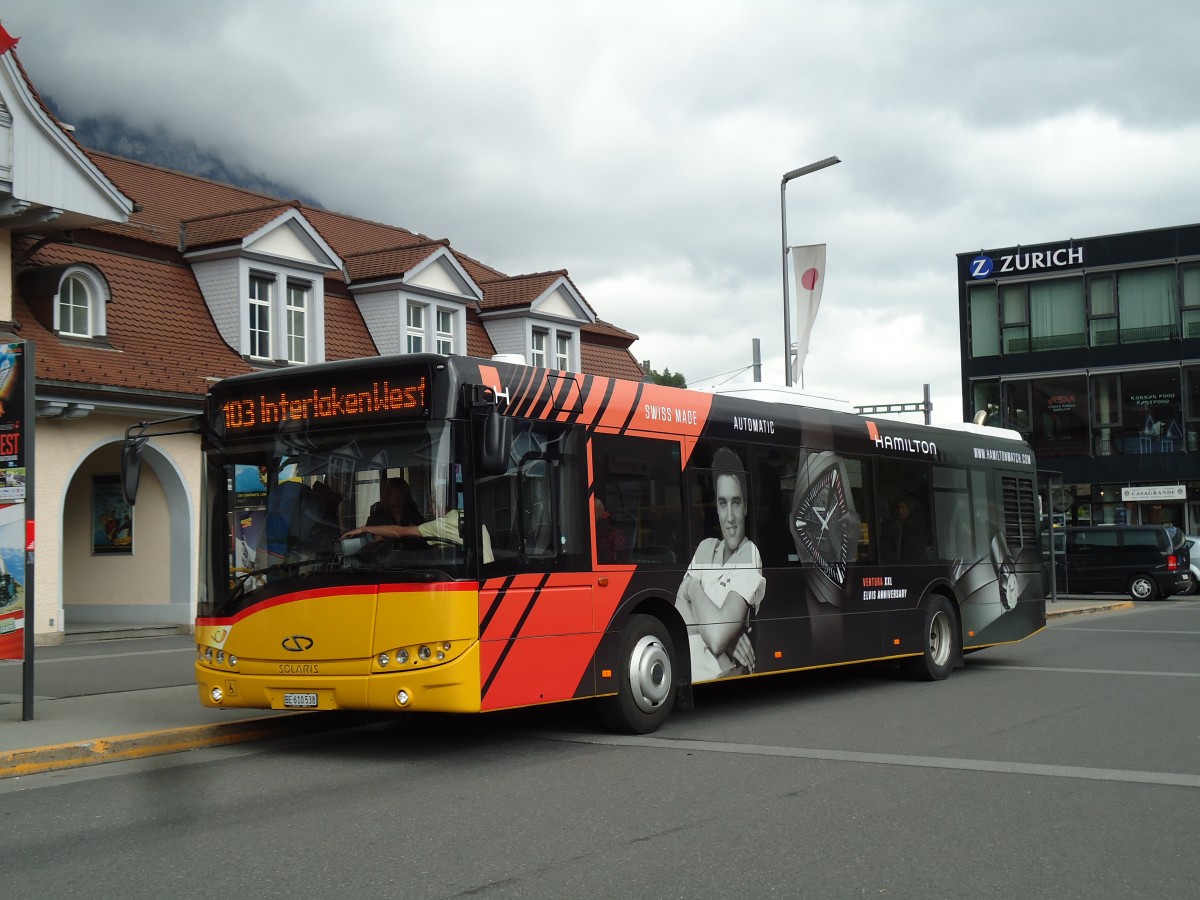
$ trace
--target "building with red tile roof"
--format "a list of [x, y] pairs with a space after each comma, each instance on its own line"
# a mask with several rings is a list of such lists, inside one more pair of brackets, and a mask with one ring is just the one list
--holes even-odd
[[[37, 533], [35, 634], [46, 644], [93, 623], [189, 627], [195, 611], [201, 460], [194, 433], [152, 439], [136, 511], [123, 509], [115, 482], [125, 430], [136, 422], [198, 412], [213, 381], [258, 369], [382, 355], [429, 351], [487, 357], [500, 354], [555, 369], [639, 380], [644, 375], [630, 349], [637, 336], [599, 318], [565, 270], [511, 276], [456, 250], [450, 241], [87, 149], [46, 109], [12, 49], [0, 55], [0, 127], [8, 131], [9, 158], [0, 162], [0, 255], [11, 268], [0, 289], [0, 328], [9, 347], [22, 347], [37, 360], [34, 393], [36, 450], [18, 461], [36, 471], [36, 488], [29, 491]], [[96, 526], [100, 514], [131, 515], [129, 542], [107, 547]]]

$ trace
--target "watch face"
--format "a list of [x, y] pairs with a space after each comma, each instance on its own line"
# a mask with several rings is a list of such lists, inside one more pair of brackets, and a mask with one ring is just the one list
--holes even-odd
[[849, 563], [855, 558], [860, 529], [860, 520], [849, 497], [843, 467], [835, 461], [827, 460], [822, 466], [818, 466], [813, 479], [799, 497], [793, 512], [792, 530], [797, 542], [807, 553], [826, 577], [840, 588], [845, 588]]

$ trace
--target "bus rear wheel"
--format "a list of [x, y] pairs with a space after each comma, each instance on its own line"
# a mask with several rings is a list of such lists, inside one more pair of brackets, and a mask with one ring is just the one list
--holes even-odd
[[643, 734], [655, 731], [663, 724], [671, 712], [676, 697], [674, 646], [665, 625], [653, 616], [638, 614], [631, 617], [622, 635], [618, 665], [616, 695], [602, 699], [600, 710], [605, 724], [614, 730]]
[[928, 681], [942, 680], [948, 677], [959, 654], [960, 634], [954, 608], [948, 599], [940, 595], [932, 595], [925, 604], [922, 631], [922, 652], [920, 656], [907, 658], [901, 661], [901, 669], [906, 676], [913, 680]]

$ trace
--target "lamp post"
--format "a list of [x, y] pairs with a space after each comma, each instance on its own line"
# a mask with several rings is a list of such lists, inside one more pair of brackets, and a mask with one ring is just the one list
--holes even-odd
[[785, 386], [792, 386], [790, 307], [787, 259], [788, 248], [786, 218], [786, 186], [789, 181], [841, 162], [835, 155], [827, 158], [790, 171], [784, 174], [781, 181], [782, 260], [783, 282], [785, 369]]

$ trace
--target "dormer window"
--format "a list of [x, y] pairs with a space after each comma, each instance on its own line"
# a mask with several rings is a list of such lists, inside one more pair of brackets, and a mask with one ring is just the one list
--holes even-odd
[[271, 359], [271, 296], [274, 283], [273, 277], [260, 274], [251, 274], [249, 285], [249, 356], [260, 359]]
[[571, 360], [571, 345], [570, 336], [561, 332], [556, 332], [556, 365], [559, 370], [568, 371], [572, 369]]
[[105, 335], [105, 306], [108, 295], [107, 285], [99, 274], [89, 267], [76, 266], [67, 269], [60, 282], [54, 305], [54, 328], [60, 336], [84, 339], [96, 338]]
[[437, 347], [437, 353], [450, 356], [454, 351], [454, 316], [451, 311], [440, 308], [437, 312], [437, 331], [436, 335]]
[[277, 289], [281, 279], [272, 273], [253, 271], [249, 275], [248, 298], [248, 354], [252, 359], [267, 360], [281, 359], [293, 364], [302, 364], [310, 361], [310, 318], [312, 283], [304, 280], [287, 278], [282, 292]]
[[548, 331], [541, 329], [534, 329], [531, 334], [531, 364], [536, 367], [546, 368], [547, 364], [546, 346], [548, 337]]
[[410, 354], [432, 352], [446, 355], [465, 352], [465, 341], [460, 340], [460, 335], [465, 334], [465, 310], [460, 306], [451, 306], [437, 301], [427, 302], [410, 298], [403, 302], [404, 312], [403, 351]]
[[407, 338], [406, 345], [408, 353], [422, 353], [424, 349], [424, 318], [425, 306], [410, 302], [407, 306], [406, 320], [407, 332]]
[[307, 321], [311, 284], [292, 280], [288, 280], [286, 313], [287, 323], [288, 361], [294, 363], [303, 363], [308, 361], [308, 332]]

